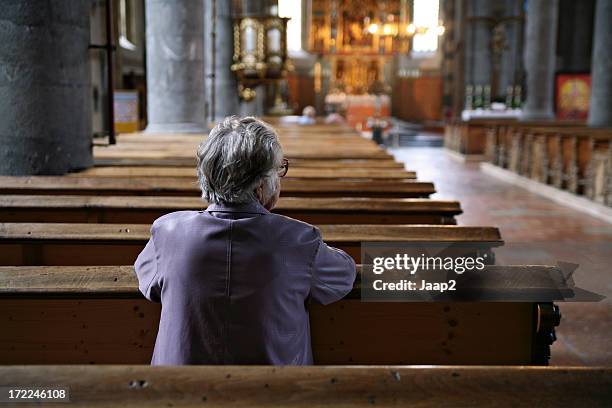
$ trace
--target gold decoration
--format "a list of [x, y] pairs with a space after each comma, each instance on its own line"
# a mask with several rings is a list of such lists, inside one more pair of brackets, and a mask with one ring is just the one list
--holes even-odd
[[243, 86], [241, 83], [239, 86], [239, 95], [241, 99], [247, 102], [248, 102], [252, 101], [255, 97], [256, 95], [256, 91], [252, 88]]
[[283, 18], [276, 16], [249, 16], [234, 19], [234, 53], [233, 58], [234, 62], [231, 66], [231, 70], [236, 73], [239, 83], [239, 96], [246, 101], [251, 101], [255, 96], [255, 88], [259, 85], [284, 78], [290, 67], [287, 57], [286, 30], [288, 18]]

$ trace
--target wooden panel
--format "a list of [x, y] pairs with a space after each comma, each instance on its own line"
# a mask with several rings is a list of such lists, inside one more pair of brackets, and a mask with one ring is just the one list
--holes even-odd
[[[369, 160], [365, 159], [329, 160], [303, 159], [296, 159], [291, 161], [291, 168], [347, 168], [370, 169], [385, 168], [404, 169], [404, 163], [396, 162], [390, 156], [388, 160]], [[192, 168], [196, 166], [196, 159], [195, 158], [159, 159], [122, 159], [124, 158], [98, 159], [94, 162], [96, 166], [143, 166], [147, 167], [154, 166], [163, 167], [161, 166], [172, 167], [190, 167]]]
[[[147, 363], [151, 355], [159, 318], [159, 306], [143, 299], [138, 290], [138, 286], [132, 266], [40, 267], [0, 267], [0, 322], [7, 330], [0, 334], [0, 364], [73, 363]], [[354, 288], [344, 300], [329, 306], [311, 305], [312, 344], [316, 361], [320, 364], [526, 364], [531, 362], [535, 313], [531, 303], [433, 303], [361, 302], [358, 279]]]
[[459, 122], [447, 124], [445, 128], [445, 147], [463, 154], [470, 155], [481, 155], [485, 154], [487, 139], [487, 127], [474, 120], [473, 122]]
[[[1, 223], [0, 228], [0, 265], [117, 265], [133, 263], [149, 237], [149, 225], [141, 224], [89, 224]], [[489, 247], [500, 246], [502, 242], [497, 228], [490, 227], [439, 226], [427, 225], [318, 225], [323, 237], [328, 244], [343, 249], [359, 263], [361, 259], [361, 241], [386, 242], [417, 242], [422, 241], [445, 242], [477, 242]]]
[[[530, 367], [300, 367], [214, 366], [168, 367], [126, 366], [101, 367], [93, 366], [0, 366], [0, 378], [11, 378], [11, 385], [27, 387], [32, 385], [53, 386], [60, 384], [70, 387], [71, 406], [86, 407], [98, 406], [113, 407], [193, 406], [306, 407], [369, 407], [373, 406], [464, 407], [470, 406], [557, 407], [607, 407], [612, 397], [612, 368], [564, 367], [535, 368]], [[44, 404], [60, 407], [68, 404]]]
[[287, 79], [289, 92], [289, 106], [292, 107], [297, 114], [301, 114], [302, 110], [307, 106], [315, 106], [314, 78], [310, 75], [292, 72], [287, 75]]
[[[317, 364], [531, 364], [533, 309], [530, 303], [384, 303], [366, 302], [356, 299], [346, 299], [329, 306], [311, 305], [311, 328], [314, 357]], [[160, 315], [160, 306], [143, 299], [10, 299], [0, 299], [0, 364], [146, 364], [150, 362]]]
[[[172, 211], [189, 210], [203, 210], [208, 204], [196, 197], [179, 197], [95, 196], [71, 195], [64, 196], [6, 195], [0, 197], [0, 222], [35, 222], [106, 223], [151, 223], [157, 218]], [[314, 224], [455, 224], [454, 216], [460, 214], [461, 210], [458, 202], [421, 199], [365, 198], [282, 198], [273, 212]]]
[[[174, 178], [132, 177], [128, 179], [96, 177], [65, 177], [43, 176], [18, 177], [10, 176], [0, 176], [0, 194], [88, 194], [109, 195], [145, 195], [200, 196], [201, 192], [196, 183], [189, 179], [183, 178]], [[433, 184], [429, 182], [420, 182], [409, 180], [378, 180], [374, 182], [367, 180], [357, 180], [295, 179], [287, 178], [281, 180], [281, 196], [286, 197], [394, 197], [398, 198], [421, 197], [427, 197], [435, 192]]]
[[[416, 173], [412, 171], [399, 170], [393, 169], [359, 169], [351, 168], [347, 169], [339, 168], [332, 169], [318, 168], [294, 168], [290, 166], [287, 178], [298, 179], [306, 178], [311, 179], [339, 179], [343, 178], [354, 179], [362, 178], [365, 179], [412, 179], [416, 178]], [[76, 173], [71, 173], [70, 176], [77, 177], [182, 177], [197, 178], [196, 168], [172, 167], [166, 167], [110, 166], [108, 167], [95, 167]]]
[[532, 304], [526, 303], [425, 303], [396, 302], [386, 303], [366, 302], [356, 299], [349, 299], [326, 306], [313, 305], [311, 321], [312, 341], [315, 359], [325, 364], [530, 364], [533, 320]]
[[[428, 241], [453, 242], [457, 241], [474, 242], [484, 241], [501, 243], [501, 239], [498, 229], [494, 227], [466, 226], [399, 225], [384, 226], [360, 225], [320, 225], [319, 228], [326, 241], [346, 242], [353, 241], [391, 241], [412, 242], [421, 240]], [[0, 240], [6, 240], [19, 239], [29, 241], [44, 239], [55, 240], [78, 240], [95, 242], [100, 241], [146, 241], [149, 237], [149, 225], [129, 224], [77, 224], [13, 223], [0, 223]]]
[[611, 183], [612, 178], [607, 171], [606, 157], [608, 151], [612, 151], [612, 128], [587, 128], [584, 123], [570, 122], [521, 122], [502, 126], [489, 121], [486, 125], [490, 133], [489, 142], [488, 151], [499, 152], [494, 158], [489, 152], [487, 159], [498, 165], [540, 182], [564, 189], [575, 194], [582, 195], [608, 205], [605, 191]]
[[396, 86], [394, 86], [393, 104], [394, 115], [403, 120], [420, 122], [430, 120], [440, 120], [442, 113], [442, 78], [438, 75], [435, 76], [432, 75], [415, 78], [398, 78]]

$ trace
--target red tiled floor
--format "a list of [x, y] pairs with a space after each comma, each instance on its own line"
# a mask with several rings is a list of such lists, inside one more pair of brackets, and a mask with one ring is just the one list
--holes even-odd
[[612, 225], [593, 217], [566, 207], [516, 186], [498, 180], [479, 171], [478, 164], [464, 164], [451, 159], [442, 148], [401, 148], [392, 150], [397, 159], [405, 162], [408, 169], [417, 171], [418, 180], [434, 182], [438, 192], [431, 197], [441, 199], [455, 199], [460, 201], [464, 212], [458, 219], [459, 225], [493, 225], [499, 227], [506, 244], [502, 249], [496, 250], [496, 258], [500, 264], [555, 264], [558, 260], [580, 265], [573, 276], [577, 286], [607, 297], [599, 303], [561, 303], [560, 308], [563, 316], [561, 325], [557, 330], [558, 341], [553, 346], [551, 364], [562, 365], [612, 365]]

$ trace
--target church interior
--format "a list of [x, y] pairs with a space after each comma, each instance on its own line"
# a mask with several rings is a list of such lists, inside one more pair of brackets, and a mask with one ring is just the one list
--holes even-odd
[[[612, 406], [612, 0], [1, 0], [0, 15], [0, 404], [76, 406], [407, 406]], [[349, 295], [334, 304], [308, 306], [314, 363], [309, 367], [252, 365], [150, 367], [162, 307], [143, 298], [132, 265], [149, 238], [152, 221], [174, 211], [206, 209], [196, 178], [196, 149], [218, 122], [231, 115], [260, 117], [276, 130], [289, 165], [274, 212], [317, 226], [327, 244], [343, 250], [355, 260], [358, 276]], [[367, 301], [364, 294], [368, 261], [364, 243], [407, 245], [442, 242], [477, 246], [492, 258], [490, 273], [501, 275], [490, 292], [480, 287], [476, 297], [420, 301]], [[65, 388], [67, 394], [16, 401], [11, 390]]]

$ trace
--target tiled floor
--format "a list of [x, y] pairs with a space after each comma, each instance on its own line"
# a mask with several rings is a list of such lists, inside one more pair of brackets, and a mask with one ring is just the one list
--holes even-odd
[[391, 150], [398, 160], [403, 161], [408, 169], [417, 171], [418, 178], [423, 181], [434, 181], [438, 193], [431, 197], [442, 199], [455, 199], [460, 201], [464, 212], [458, 219], [459, 225], [493, 225], [499, 227], [506, 243], [503, 249], [496, 250], [496, 258], [503, 264], [555, 264], [558, 260], [580, 265], [574, 275], [575, 285], [607, 297], [603, 301], [596, 303], [561, 303], [562, 324], [557, 330], [558, 341], [553, 346], [551, 364], [562, 365], [612, 365], [612, 225], [491, 177], [480, 172], [477, 164], [464, 164], [451, 159], [441, 148], [400, 148]]

